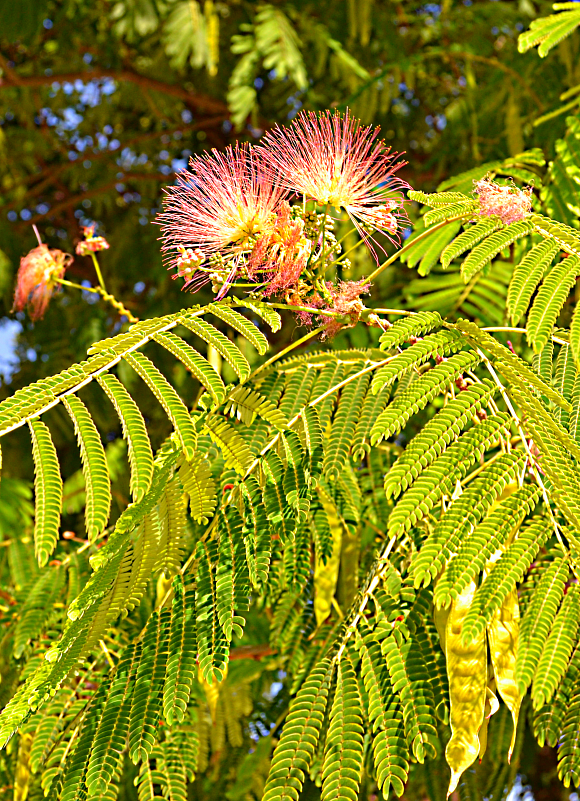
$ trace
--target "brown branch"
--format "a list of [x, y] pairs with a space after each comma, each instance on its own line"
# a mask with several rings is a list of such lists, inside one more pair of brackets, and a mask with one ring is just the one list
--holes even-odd
[[150, 174], [144, 173], [124, 173], [121, 177], [117, 177], [111, 182], [106, 184], [70, 197], [63, 201], [54, 205], [47, 213], [35, 215], [28, 220], [18, 225], [16, 229], [27, 227], [43, 219], [49, 219], [53, 217], [57, 214], [71, 207], [85, 199], [98, 195], [111, 189], [118, 183], [133, 180], [142, 180], [149, 181], [154, 180], [160, 182], [167, 182], [171, 180], [173, 174], [154, 173]]
[[0, 81], [0, 89], [9, 88], [29, 88], [45, 86], [55, 83], [74, 82], [79, 79], [85, 81], [109, 77], [117, 81], [131, 83], [144, 89], [156, 91], [181, 99], [193, 107], [204, 112], [214, 114], [223, 114], [224, 118], [229, 115], [227, 106], [224, 102], [201, 93], [191, 92], [179, 85], [160, 81], [127, 69], [119, 71], [111, 69], [98, 69], [86, 70], [55, 75], [47, 75], [21, 76], [13, 69], [7, 69], [5, 75]]
[[277, 652], [267, 644], [260, 644], [258, 645], [247, 645], [231, 649], [229, 657], [230, 661], [249, 658], [254, 659], [260, 659], [272, 655]]

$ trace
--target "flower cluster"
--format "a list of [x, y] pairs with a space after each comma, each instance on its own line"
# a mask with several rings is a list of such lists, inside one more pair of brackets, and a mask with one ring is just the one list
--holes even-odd
[[176, 184], [166, 189], [163, 212], [156, 218], [162, 229], [163, 249], [169, 268], [177, 269], [177, 276], [185, 279], [185, 288], [193, 291], [209, 280], [220, 299], [232, 285], [246, 287], [265, 296], [282, 294], [290, 303], [290, 298], [316, 303], [316, 299], [330, 307], [335, 301], [324, 273], [338, 260], [342, 249], [335, 236], [331, 209], [345, 211], [366, 243], [376, 231], [393, 240], [406, 220], [403, 192], [409, 186], [394, 175], [403, 164], [378, 137], [378, 129], [360, 126], [349, 114], [302, 112], [287, 128], [274, 127], [259, 145], [241, 144], [191, 157], [189, 169], [178, 174]]
[[480, 207], [479, 214], [483, 216], [498, 216], [505, 225], [522, 220], [532, 211], [532, 191], [531, 187], [521, 190], [514, 185], [499, 185], [487, 179], [483, 179], [475, 182], [475, 191], [479, 198]]
[[95, 225], [94, 224], [82, 228], [85, 239], [79, 242], [76, 247], [76, 253], [79, 255], [90, 255], [90, 253], [98, 252], [109, 248], [110, 246], [104, 237], [94, 235]]
[[21, 259], [17, 277], [13, 311], [21, 311], [28, 306], [31, 318], [35, 320], [42, 318], [59, 280], [63, 278], [66, 270], [72, 262], [72, 256], [57, 249], [49, 249], [46, 244], [40, 244]]

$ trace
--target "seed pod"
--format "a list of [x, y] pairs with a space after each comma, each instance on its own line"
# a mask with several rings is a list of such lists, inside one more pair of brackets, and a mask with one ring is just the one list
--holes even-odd
[[443, 608], [439, 609], [434, 606], [433, 615], [433, 620], [438, 633], [442, 649], [445, 653], [446, 645], [446, 626], [450, 611], [450, 608]]
[[490, 717], [498, 711], [499, 707], [499, 702], [492, 688], [488, 685], [486, 689], [486, 696], [484, 714], [484, 720], [478, 735], [480, 743], [479, 760], [481, 761], [485, 753], [487, 745], [487, 738], [488, 726]]
[[478, 734], [483, 724], [487, 681], [487, 658], [485, 632], [464, 646], [461, 635], [462, 625], [472, 603], [476, 588], [475, 582], [471, 582], [452, 603], [447, 622], [445, 634], [446, 655], [450, 692], [450, 721], [452, 734], [445, 751], [446, 759], [451, 769], [451, 778], [448, 791], [448, 796], [455, 790], [462, 774], [476, 759], [480, 750]]
[[319, 493], [321, 502], [326, 513], [332, 538], [332, 552], [325, 564], [322, 560], [317, 559], [314, 572], [314, 608], [317, 626], [321, 625], [329, 616], [336, 590], [340, 565], [342, 537], [342, 525], [335, 506], [331, 498], [320, 488]]
[[518, 689], [516, 677], [516, 663], [519, 628], [519, 608], [516, 590], [512, 591], [506, 598], [500, 608], [495, 613], [492, 620], [487, 629], [492, 664], [499, 694], [510, 711], [512, 716], [514, 727], [508, 755], [510, 762], [515, 742], [518, 716], [522, 698]]

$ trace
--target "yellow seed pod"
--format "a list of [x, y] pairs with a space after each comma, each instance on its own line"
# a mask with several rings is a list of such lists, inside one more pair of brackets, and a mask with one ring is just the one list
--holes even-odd
[[[211, 684], [206, 680], [200, 667], [198, 667], [198, 680], [204, 690], [208, 707], [212, 721], [215, 725], [217, 717], [217, 706], [220, 694], [220, 684], [215, 677]], [[223, 674], [222, 682], [227, 677], [227, 664]]]
[[512, 714], [514, 728], [508, 755], [508, 762], [511, 758], [515, 742], [518, 717], [522, 698], [518, 690], [516, 678], [516, 667], [517, 647], [519, 631], [519, 608], [516, 590], [512, 591], [505, 599], [500, 609], [496, 610], [492, 620], [487, 629], [488, 638], [492, 664], [499, 694]]
[[319, 487], [319, 496], [323, 507], [326, 513], [333, 543], [332, 552], [325, 565], [321, 560], [317, 560], [314, 572], [314, 608], [317, 626], [322, 625], [329, 615], [336, 590], [340, 564], [342, 537], [342, 525], [335, 506], [329, 495]]
[[445, 751], [446, 760], [451, 769], [451, 778], [448, 791], [448, 796], [455, 790], [463, 772], [472, 765], [478, 756], [480, 749], [480, 744], [478, 735], [484, 720], [487, 680], [487, 658], [485, 632], [463, 646], [461, 634], [463, 622], [471, 606], [476, 589], [476, 583], [472, 581], [452, 603], [445, 631], [445, 645], [450, 694], [450, 722], [452, 734]]
[[445, 653], [446, 643], [446, 626], [450, 611], [450, 608], [443, 608], [439, 609], [434, 606], [433, 616], [433, 620], [438, 633], [442, 649]]
[[499, 708], [499, 702], [495, 694], [489, 685], [486, 687], [486, 694], [484, 714], [484, 719], [478, 735], [480, 743], [479, 760], [481, 761], [485, 753], [487, 745], [487, 737], [489, 720], [493, 714], [497, 712]]

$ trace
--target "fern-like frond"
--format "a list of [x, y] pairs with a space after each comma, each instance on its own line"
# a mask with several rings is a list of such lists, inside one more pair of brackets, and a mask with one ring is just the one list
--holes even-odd
[[373, 639], [372, 635], [368, 635], [359, 641], [358, 646], [361, 659], [361, 671], [365, 688], [368, 698], [368, 715], [372, 731], [373, 758], [377, 782], [385, 797], [388, 797], [391, 785], [399, 797], [403, 794], [409, 771], [407, 744], [405, 740], [402, 710], [392, 690], [388, 673], [379, 643]]
[[246, 358], [241, 352], [223, 333], [206, 321], [198, 317], [182, 318], [181, 323], [189, 329], [201, 339], [215, 348], [230, 365], [243, 382], [249, 377], [251, 370]]
[[521, 33], [518, 39], [518, 49], [521, 54], [538, 45], [538, 53], [541, 57], [545, 57], [549, 51], [580, 26], [580, 11], [574, 2], [554, 3], [553, 8], [563, 12], [532, 20], [529, 30]]
[[551, 531], [547, 520], [541, 518], [520, 531], [514, 541], [496, 562], [481, 586], [477, 589], [472, 603], [462, 625], [462, 639], [465, 644], [482, 633], [509, 593], [513, 591], [530, 566], [538, 552], [550, 535]]
[[226, 465], [243, 475], [249, 467], [252, 461], [252, 455], [243, 439], [235, 428], [226, 420], [222, 417], [216, 417], [208, 416], [204, 421], [204, 426], [211, 439], [220, 449], [224, 458]]
[[506, 453], [490, 464], [448, 508], [425, 541], [413, 564], [413, 578], [415, 587], [426, 586], [435, 578], [451, 555], [455, 552], [499, 496], [507, 484], [513, 482], [525, 461], [525, 453]]
[[534, 389], [563, 409], [569, 411], [571, 410], [570, 403], [551, 387], [544, 382], [529, 366], [525, 361], [514, 354], [506, 347], [502, 345], [488, 333], [479, 329], [477, 325], [467, 320], [461, 319], [455, 325], [470, 341], [474, 346], [482, 348], [492, 354], [497, 368], [504, 373], [511, 383], [527, 391]]
[[412, 337], [416, 337], [429, 332], [435, 328], [440, 326], [442, 321], [440, 315], [436, 312], [419, 312], [419, 313], [398, 319], [380, 336], [380, 346], [381, 350], [389, 350], [401, 345]]
[[[576, 787], [580, 786], [580, 680], [576, 679], [562, 724], [560, 740], [558, 744], [558, 776], [563, 782], [565, 787], [569, 787], [572, 782]], [[577, 22], [580, 26], [580, 14]]]
[[569, 575], [569, 564], [566, 556], [557, 559], [543, 572], [529, 607], [521, 622], [517, 655], [517, 664], [516, 673], [520, 692], [523, 696], [532, 681], [542, 650], [550, 631], [564, 592], [564, 588]]
[[186, 516], [186, 503], [180, 481], [174, 477], [167, 482], [159, 500], [157, 510], [160, 530], [159, 543], [158, 565], [164, 570], [166, 576], [173, 576], [179, 572], [185, 545], [186, 527], [187, 523]]
[[[570, 345], [562, 345], [556, 361], [554, 381], [554, 387], [565, 400], [572, 402], [573, 393], [577, 375], [577, 371], [571, 347]], [[570, 420], [570, 414], [558, 407], [554, 411], [554, 415], [557, 421], [562, 425], [568, 427]]]
[[326, 711], [332, 668], [329, 660], [323, 659], [312, 671], [300, 689], [292, 704], [279, 741], [275, 749], [262, 801], [297, 801], [314, 756]]
[[472, 216], [476, 213], [478, 206], [478, 202], [472, 199], [467, 199], [459, 202], [452, 203], [448, 205], [436, 207], [424, 215], [423, 220], [425, 227], [437, 224], [450, 219], [456, 219], [462, 217], [468, 218]]
[[465, 343], [463, 337], [454, 330], [443, 330], [433, 334], [430, 334], [420, 341], [413, 344], [394, 357], [385, 365], [377, 370], [373, 377], [372, 386], [373, 393], [381, 392], [384, 387], [389, 385], [402, 375], [415, 368], [437, 355], [443, 356], [461, 350]]
[[547, 239], [533, 246], [525, 255], [514, 271], [508, 290], [507, 301], [507, 309], [513, 325], [517, 324], [520, 318], [526, 313], [533, 294], [554, 257], [559, 250], [559, 245], [552, 240]]
[[[254, 346], [260, 355], [264, 355], [270, 346], [267, 339], [257, 326], [252, 323], [230, 306], [222, 301], [220, 302], [208, 304], [205, 308], [205, 313], [209, 312], [213, 314], [239, 333], [249, 342]], [[275, 317], [272, 320], [275, 326]]]
[[348, 657], [343, 656], [337, 667], [336, 687], [324, 749], [324, 761], [322, 771], [322, 782], [321, 801], [357, 801], [358, 797], [362, 772], [363, 752], [363, 732], [360, 694], [355, 673]]
[[553, 327], [568, 295], [580, 272], [580, 258], [576, 256], [569, 256], [554, 267], [542, 284], [537, 294], [529, 313], [526, 329], [528, 342], [535, 352], [540, 352], [551, 336]]
[[434, 703], [431, 692], [427, 690], [428, 682], [425, 667], [422, 663], [420, 651], [413, 644], [411, 640], [405, 640], [400, 630], [396, 627], [390, 636], [383, 640], [381, 647], [386, 662], [394, 692], [398, 694], [402, 705], [406, 740], [410, 749], [417, 760], [422, 763], [426, 757], [435, 757], [436, 753], [432, 739], [437, 737], [437, 730], [433, 715]]
[[213, 366], [192, 347], [181, 338], [170, 332], [154, 335], [153, 339], [173, 354], [198, 381], [205, 387], [212, 397], [216, 405], [224, 399], [226, 392], [222, 379]]
[[142, 642], [142, 649], [134, 680], [134, 686], [131, 702], [129, 725], [129, 755], [134, 764], [147, 759], [154, 745], [161, 713], [161, 697], [165, 675], [169, 646], [169, 612], [164, 610], [152, 614], [148, 622]]
[[86, 490], [85, 522], [88, 537], [91, 541], [102, 532], [106, 525], [109, 517], [111, 501], [111, 491], [108, 467], [105, 453], [100, 436], [91, 416], [83, 402], [73, 394], [63, 398], [63, 403], [73, 422], [81, 454]]
[[553, 623], [548, 637], [545, 641], [534, 675], [531, 694], [534, 708], [537, 709], [550, 701], [565, 671], [576, 640], [576, 636], [580, 620], [580, 595], [578, 585], [571, 585], [568, 589], [561, 607]]
[[242, 533], [243, 523], [241, 518], [235, 508], [231, 507], [225, 511], [221, 512], [218, 519], [219, 541], [219, 556], [216, 574], [216, 606], [219, 623], [228, 641], [232, 639], [234, 632], [238, 637], [242, 636], [245, 619], [236, 613], [240, 611], [246, 611], [249, 607], [250, 579], [245, 552], [245, 546]]
[[239, 385], [230, 392], [228, 398], [228, 410], [231, 415], [239, 418], [245, 425], [252, 425], [256, 415], [272, 425], [278, 430], [284, 430], [288, 425], [287, 419], [277, 407], [270, 400], [259, 393], [243, 385]]
[[212, 475], [210, 462], [205, 455], [197, 453], [192, 461], [183, 460], [178, 471], [179, 478], [188, 497], [191, 517], [197, 522], [206, 523], [213, 514], [217, 501], [215, 480]]
[[435, 603], [438, 608], [447, 607], [485, 567], [486, 563], [520, 525], [526, 515], [531, 513], [539, 500], [540, 488], [529, 485], [525, 485], [506, 498], [498, 505], [493, 507], [487, 515], [462, 544], [455, 555], [447, 564], [443, 573], [437, 581], [434, 593]]
[[40, 634], [54, 610], [53, 603], [58, 602], [64, 581], [64, 568], [54, 567], [41, 571], [28, 589], [25, 600], [18, 612], [18, 620], [14, 633], [14, 643], [13, 648], [14, 656], [19, 659], [30, 641], [34, 639]]
[[450, 204], [470, 201], [470, 197], [460, 192], [440, 192], [428, 194], [417, 190], [409, 190], [408, 195], [409, 199], [427, 206], [435, 208], [440, 207], [444, 207]]
[[415, 243], [410, 238], [407, 244], [409, 248], [400, 256], [400, 260], [412, 268], [418, 265], [418, 272], [420, 276], [426, 276], [439, 259], [442, 252], [458, 233], [461, 227], [461, 222], [450, 220], [433, 227], [428, 236], [424, 236], [424, 231], [417, 232], [422, 238]]
[[87, 768], [86, 782], [89, 794], [98, 796], [105, 793], [111, 781], [121, 766], [129, 728], [129, 718], [135, 679], [135, 673], [141, 657], [141, 646], [132, 644], [126, 649], [116, 669], [100, 718], [98, 727], [95, 733]]
[[361, 408], [369, 382], [369, 373], [359, 376], [359, 377], [345, 386], [341, 392], [337, 410], [333, 419], [330, 437], [325, 449], [323, 466], [324, 472], [330, 480], [337, 480], [349, 454]]
[[528, 218], [533, 225], [535, 230], [543, 236], [551, 239], [557, 243], [563, 251], [571, 255], [580, 256], [580, 234], [577, 230], [559, 222], [537, 214], [533, 214]]
[[197, 667], [197, 653], [195, 619], [195, 591], [193, 587], [184, 587], [180, 577], [176, 577], [173, 582], [174, 597], [172, 604], [169, 637], [169, 649], [165, 679], [163, 689], [163, 714], [168, 725], [182, 722], [185, 716]]
[[440, 259], [444, 268], [447, 269], [453, 260], [467, 251], [472, 249], [476, 245], [483, 239], [494, 232], [503, 225], [499, 217], [487, 217], [482, 219], [459, 234], [443, 251]]
[[[280, 330], [282, 323], [282, 319], [279, 313], [269, 305], [256, 300], [242, 299], [235, 299], [238, 306], [246, 308], [253, 312], [256, 316], [264, 320], [269, 326], [274, 333]], [[228, 301], [225, 299], [221, 303], [222, 306]]]
[[437, 415], [428, 422], [419, 434], [410, 442], [386, 475], [384, 484], [387, 497], [394, 496], [407, 489], [411, 484], [451, 443], [474, 416], [498, 390], [488, 379], [479, 384], [474, 384], [451, 400]]
[[40, 419], [29, 420], [35, 470], [35, 527], [34, 531], [35, 553], [40, 567], [45, 566], [55, 547], [58, 539], [62, 504], [63, 484], [60, 472], [57, 454], [48, 427]]
[[215, 567], [218, 560], [217, 544], [214, 540], [206, 543], [199, 542], [196, 551], [198, 563], [196, 579], [196, 590], [195, 605], [199, 668], [205, 680], [209, 683], [218, 682], [222, 680], [229, 656], [229, 644], [228, 639], [220, 624], [218, 613], [218, 605]]
[[153, 455], [145, 421], [136, 403], [119, 380], [114, 375], [103, 375], [98, 378], [99, 383], [113, 404], [121, 422], [124, 438], [127, 442], [128, 448], [128, 455], [131, 471], [130, 489], [135, 502], [140, 501], [150, 487], [153, 473]]
[[461, 265], [461, 274], [465, 283], [469, 282], [473, 277], [479, 271], [504, 249], [520, 238], [530, 233], [533, 229], [533, 223], [526, 217], [525, 219], [511, 224], [492, 234], [474, 248]]
[[411, 386], [394, 399], [376, 421], [371, 432], [371, 444], [376, 444], [384, 438], [388, 438], [399, 431], [407, 423], [411, 416], [423, 408], [467, 370], [472, 369], [480, 361], [480, 357], [472, 352], [462, 351], [436, 366], [410, 385]]
[[532, 721], [534, 734], [541, 747], [547, 744], [552, 747], [556, 747], [560, 738], [571, 696], [580, 678], [580, 647], [576, 644], [566, 671], [560, 683], [556, 692], [549, 703], [532, 712]]
[[149, 359], [141, 353], [138, 352], [124, 356], [127, 362], [148, 386], [163, 408], [172, 423], [178, 436], [186, 458], [193, 459], [197, 438], [197, 434], [190, 415], [185, 405], [173, 387]]
[[443, 495], [451, 496], [454, 492], [456, 481], [466, 476], [468, 468], [481, 458], [486, 449], [497, 444], [500, 433], [509, 422], [508, 415], [500, 415], [489, 416], [486, 421], [473, 427], [467, 432], [419, 476], [417, 480], [401, 498], [389, 517], [388, 524], [389, 535], [392, 536], [410, 528], [427, 515]]

